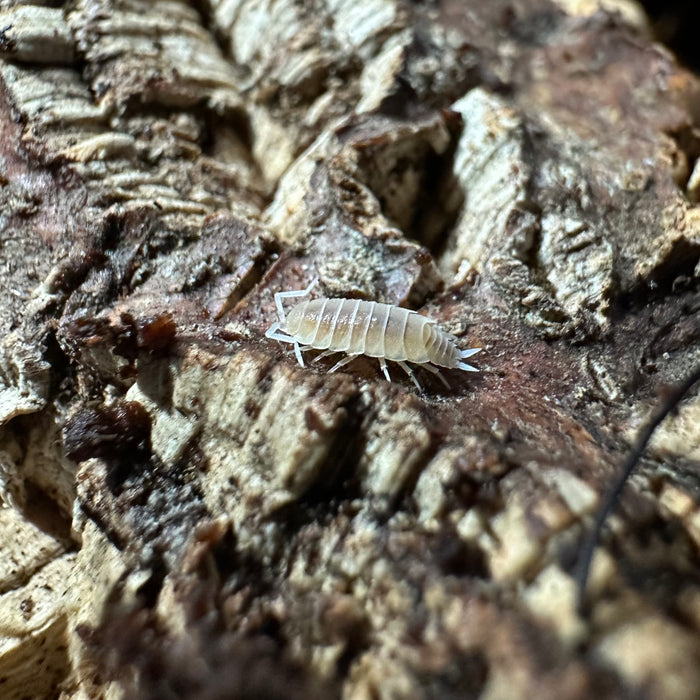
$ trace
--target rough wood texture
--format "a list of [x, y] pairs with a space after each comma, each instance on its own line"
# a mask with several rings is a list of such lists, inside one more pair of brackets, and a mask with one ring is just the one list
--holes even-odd
[[[7, 508], [0, 512], [0, 694], [4, 698], [341, 698], [345, 700], [695, 698], [700, 684], [700, 400], [695, 392], [662, 427], [610, 524], [594, 562], [589, 620], [575, 614], [572, 572], [579, 541], [604, 488], [664, 388], [700, 363], [700, 83], [650, 40], [639, 7], [625, 0], [364, 1], [98, 0], [32, 4], [6, 1], [0, 5], [0, 480]], [[401, 304], [431, 315], [469, 346], [483, 346], [478, 376], [449, 372], [450, 391], [426, 374], [423, 396], [398, 371], [387, 384], [373, 360], [359, 360], [332, 376], [325, 361], [301, 369], [287, 350], [262, 336], [275, 317], [274, 291], [302, 287], [318, 275], [322, 293]]]

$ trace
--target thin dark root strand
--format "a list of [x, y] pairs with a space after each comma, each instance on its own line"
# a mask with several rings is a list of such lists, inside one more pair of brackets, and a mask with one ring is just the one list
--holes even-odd
[[674, 410], [687, 393], [700, 379], [700, 365], [682, 383], [670, 390], [665, 401], [640, 433], [634, 448], [618, 474], [607, 489], [595, 517], [593, 525], [585, 539], [573, 574], [577, 585], [577, 606], [579, 614], [588, 615], [585, 594], [593, 555], [599, 539], [602, 528], [610, 514], [613, 512], [623, 488], [640, 460], [652, 435], [661, 422]]

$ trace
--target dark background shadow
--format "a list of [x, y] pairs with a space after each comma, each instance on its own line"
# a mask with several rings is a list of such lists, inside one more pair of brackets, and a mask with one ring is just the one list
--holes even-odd
[[700, 40], [698, 36], [700, 25], [700, 2], [696, 0], [641, 0], [641, 3], [649, 15], [656, 40], [662, 43], [675, 52], [680, 61], [695, 72], [700, 72]]

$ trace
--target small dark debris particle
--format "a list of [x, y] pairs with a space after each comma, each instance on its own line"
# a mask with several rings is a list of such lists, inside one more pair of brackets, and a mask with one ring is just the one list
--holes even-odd
[[261, 408], [260, 404], [252, 399], [248, 398], [245, 403], [244, 408], [247, 416], [254, 420], [259, 416]]
[[443, 700], [462, 700], [480, 697], [489, 675], [489, 663], [482, 653], [477, 652], [466, 654], [455, 654], [440, 672], [432, 674], [424, 673], [418, 674], [428, 697], [439, 697]]
[[118, 323], [104, 317], [85, 317], [71, 318], [63, 323], [62, 334], [74, 357], [80, 357], [86, 348], [101, 346], [111, 348], [115, 354], [133, 362], [143, 351], [153, 356], [161, 356], [165, 354], [175, 339], [177, 327], [171, 315], [166, 313], [143, 319], [135, 319], [132, 314], [124, 312], [120, 314]]
[[105, 406], [95, 409], [87, 409], [67, 421], [63, 433], [64, 447], [68, 457], [77, 462], [96, 457], [100, 458], [119, 459], [124, 456], [144, 456], [150, 448], [150, 433], [151, 427], [149, 415], [139, 403], [122, 401], [112, 406]]
[[107, 319], [94, 317], [80, 317], [78, 318], [71, 318], [62, 324], [62, 335], [73, 350], [74, 350], [77, 357], [82, 346], [93, 344], [96, 340], [105, 335], [109, 332], [109, 323]]
[[325, 428], [325, 424], [324, 423], [316, 411], [312, 407], [307, 407], [304, 412], [305, 423], [308, 430], [319, 433], [324, 432]]
[[34, 609], [34, 602], [32, 598], [26, 598], [21, 601], [20, 606], [20, 610], [25, 620], [30, 619], [33, 613]]
[[366, 615], [357, 602], [350, 596], [337, 596], [330, 602], [323, 614], [323, 623], [335, 640], [344, 642], [357, 649], [365, 648], [369, 644], [370, 625]]
[[169, 314], [161, 314], [161, 315], [148, 319], [138, 321], [138, 342], [139, 348], [155, 354], [161, 354], [170, 347], [175, 338], [176, 332], [176, 325], [173, 317]]
[[10, 23], [2, 28], [0, 31], [0, 49], [11, 50], [15, 47], [15, 42], [9, 39], [5, 34], [13, 28], [13, 24]]
[[464, 542], [456, 532], [443, 532], [437, 538], [433, 550], [436, 563], [445, 575], [464, 576], [471, 576], [482, 578], [488, 578], [488, 568], [483, 553], [475, 546], [471, 546]]

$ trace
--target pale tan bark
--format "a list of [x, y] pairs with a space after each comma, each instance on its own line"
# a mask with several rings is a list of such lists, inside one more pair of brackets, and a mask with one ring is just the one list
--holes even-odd
[[[659, 431], [598, 551], [590, 583], [591, 619], [577, 616], [572, 571], [581, 536], [610, 477], [665, 386], [682, 379], [700, 360], [699, 82], [649, 39], [640, 8], [632, 3], [551, 1], [406, 3], [399, 0], [221, 2], [77, 0], [62, 7], [3, 2], [0, 74], [0, 479], [7, 508], [0, 513], [0, 695], [4, 698], [162, 698], [175, 687], [183, 698], [259, 697], [428, 698], [695, 698], [700, 684], [699, 484], [700, 444], [697, 391]], [[289, 351], [263, 337], [275, 317], [274, 292], [306, 286], [316, 276], [322, 294], [403, 304], [433, 317], [466, 347], [483, 346], [477, 376], [448, 371], [449, 391], [425, 373], [423, 395], [395, 367], [387, 384], [373, 360], [358, 360], [332, 375], [324, 362], [300, 368]]]

